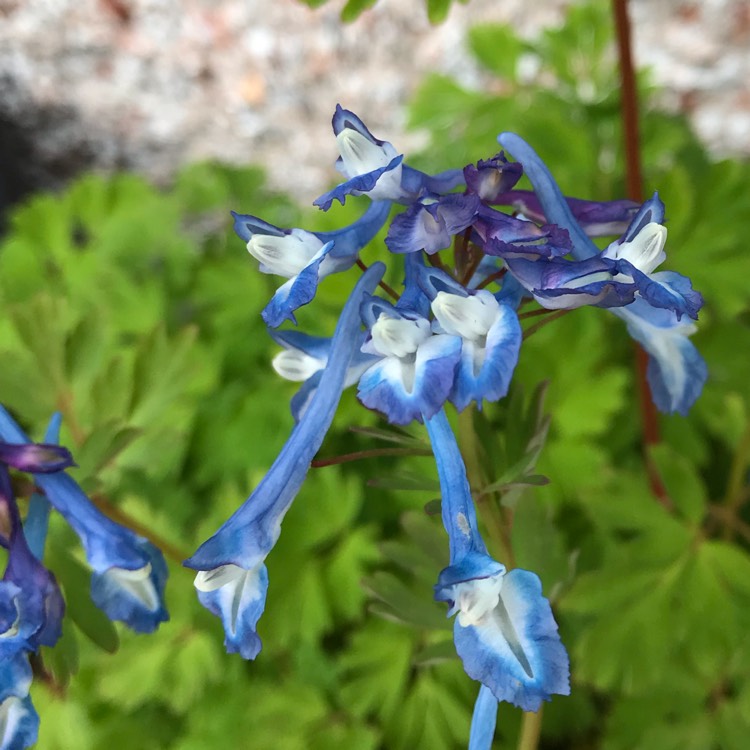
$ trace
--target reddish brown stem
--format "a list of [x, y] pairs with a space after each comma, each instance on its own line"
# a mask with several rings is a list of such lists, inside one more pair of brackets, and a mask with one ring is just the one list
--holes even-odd
[[378, 457], [411, 456], [433, 456], [432, 450], [422, 450], [414, 448], [381, 448], [365, 450], [333, 457], [317, 459], [313, 460], [311, 464], [312, 468], [320, 468], [354, 461], [362, 459]]
[[113, 504], [104, 496], [100, 494], [91, 494], [90, 498], [92, 502], [104, 515], [135, 532], [150, 541], [156, 546], [168, 557], [180, 565], [190, 555], [175, 545], [164, 539], [152, 531], [148, 527], [136, 520]]
[[563, 310], [550, 311], [550, 315], [544, 318], [523, 331], [523, 340], [527, 339], [540, 329], [549, 323], [569, 313], [572, 310], [566, 309], [561, 309]]
[[[395, 300], [398, 301], [400, 297], [396, 291], [391, 288], [388, 284], [381, 280], [378, 285], [390, 296]], [[369, 267], [364, 263], [361, 259], [357, 258], [356, 264], [363, 272], [367, 271]]]
[[490, 284], [494, 282], [498, 281], [503, 278], [507, 271], [506, 267], [499, 270], [491, 274], [480, 283], [476, 288], [478, 290], [485, 288]]
[[[639, 119], [636, 79], [632, 55], [631, 30], [627, 0], [613, 0], [613, 10], [620, 67], [621, 89], [621, 113], [625, 162], [625, 172], [628, 197], [637, 202], [643, 202], [643, 183], [640, 152]], [[660, 434], [658, 417], [647, 379], [648, 354], [638, 345], [635, 359], [644, 447], [660, 443]], [[647, 457], [646, 463], [651, 489], [658, 501], [667, 508], [671, 508], [672, 504], [656, 467]]]

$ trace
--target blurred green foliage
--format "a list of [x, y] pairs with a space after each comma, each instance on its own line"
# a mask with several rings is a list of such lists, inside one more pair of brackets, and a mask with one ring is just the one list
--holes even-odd
[[[41, 750], [252, 748], [256, 750], [446, 750], [465, 746], [476, 687], [466, 678], [452, 648], [451, 624], [432, 598], [432, 584], [447, 560], [447, 546], [435, 509], [435, 471], [430, 458], [379, 459], [314, 470], [287, 518], [280, 541], [268, 559], [271, 587], [260, 629], [265, 649], [253, 664], [223, 653], [220, 623], [197, 604], [190, 574], [178, 564], [241, 503], [272, 461], [293, 424], [286, 405], [294, 387], [275, 378], [269, 364], [272, 347], [258, 315], [276, 281], [259, 273], [230, 229], [229, 208], [254, 213], [277, 225], [326, 229], [349, 222], [363, 210], [356, 200], [326, 215], [304, 211], [266, 187], [259, 170], [199, 164], [183, 170], [170, 191], [158, 191], [133, 175], [82, 177], [61, 195], [39, 195], [15, 211], [0, 250], [0, 398], [37, 437], [53, 409], [64, 414], [64, 439], [80, 465], [75, 474], [104, 510], [161, 543], [170, 559], [169, 622], [148, 638], [113, 628], [81, 594], [86, 577], [72, 534], [53, 518], [47, 561], [62, 581], [70, 612], [61, 644], [42, 654], [47, 673], [31, 690], [41, 718]], [[668, 208], [670, 266], [691, 277], [707, 299], [695, 341], [709, 362], [710, 381], [689, 418], [663, 418], [664, 443], [649, 455], [666, 483], [670, 501], [660, 505], [649, 491], [641, 445], [632, 346], [620, 322], [599, 309], [578, 310], [536, 333], [523, 347], [512, 395], [476, 424], [480, 441], [468, 456], [484, 473], [478, 502], [500, 503], [514, 523], [493, 536], [518, 565], [537, 571], [556, 606], [563, 638], [572, 656], [573, 694], [545, 706], [542, 748], [744, 750], [750, 730], [750, 486], [750, 257], [744, 251], [743, 233], [750, 222], [750, 166], [736, 161], [712, 162], [682, 117], [657, 110], [646, 74], [640, 77], [646, 189], [658, 189]], [[488, 80], [484, 91], [469, 90], [438, 74], [422, 84], [410, 110], [410, 125], [428, 132], [430, 148], [409, 162], [428, 171], [461, 165], [494, 154], [496, 133], [513, 129], [535, 146], [569, 195], [601, 199], [620, 197], [624, 191], [617, 76], [606, 3], [571, 8], [566, 24], [528, 43], [506, 26], [479, 26], [468, 41]], [[402, 435], [375, 431], [380, 422], [348, 393], [322, 451], [329, 456], [406, 440]], [[301, 327], [329, 334], [357, 270], [326, 279], [313, 311], [300, 311]], [[515, 747], [520, 712], [503, 705], [495, 747]], [[385, 250], [378, 241], [364, 255], [369, 260]]]

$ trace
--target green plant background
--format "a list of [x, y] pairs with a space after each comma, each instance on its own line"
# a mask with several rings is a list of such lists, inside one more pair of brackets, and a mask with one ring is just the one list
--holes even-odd
[[[224, 653], [220, 623], [197, 604], [190, 574], [178, 564], [240, 504], [270, 464], [293, 424], [286, 404], [295, 388], [277, 378], [268, 364], [274, 349], [258, 316], [277, 280], [261, 275], [230, 228], [229, 209], [252, 213], [281, 226], [331, 229], [357, 218], [366, 202], [354, 200], [324, 216], [268, 190], [258, 169], [201, 164], [185, 167], [169, 190], [159, 191], [132, 174], [81, 177], [61, 195], [37, 195], [16, 210], [0, 247], [0, 398], [37, 438], [53, 409], [64, 412], [64, 441], [77, 457], [76, 477], [108, 513], [130, 520], [166, 544], [171, 568], [167, 596], [171, 619], [153, 636], [136, 636], [111, 624], [82, 596], [88, 585], [74, 537], [53, 517], [47, 560], [63, 584], [69, 611], [61, 644], [42, 653], [46, 672], [37, 678], [31, 693], [41, 717], [41, 750], [251, 748], [255, 750], [440, 750], [466, 746], [475, 688], [454, 655], [444, 607], [432, 601], [432, 584], [447, 560], [447, 543], [434, 509], [436, 470], [430, 457], [380, 458], [312, 471], [268, 560], [271, 588], [259, 630], [265, 649], [252, 664]], [[666, 482], [673, 508], [652, 499], [643, 467], [631, 342], [619, 321], [598, 309], [578, 310], [537, 333], [524, 345], [511, 398], [485, 412], [487, 477], [498, 481], [526, 457], [530, 471], [543, 436], [548, 437], [533, 470], [551, 479], [547, 486], [516, 486], [505, 500], [515, 505], [512, 545], [516, 564], [539, 572], [572, 657], [572, 693], [545, 706], [541, 747], [616, 750], [745, 750], [750, 732], [750, 486], [750, 257], [743, 242], [750, 218], [750, 166], [738, 161], [712, 161], [682, 118], [653, 108], [654, 88], [642, 73], [643, 155], [647, 191], [657, 189], [667, 206], [669, 267], [689, 275], [707, 300], [694, 341], [709, 362], [710, 379], [691, 416], [662, 419], [664, 442], [651, 453]], [[424, 80], [409, 109], [410, 124], [429, 133], [429, 148], [409, 162], [430, 171], [490, 157], [500, 130], [517, 131], [537, 148], [569, 195], [607, 199], [624, 194], [616, 65], [606, 2], [572, 8], [565, 25], [526, 43], [505, 26], [479, 26], [469, 36], [473, 53], [495, 80], [490, 92], [469, 90], [437, 74]], [[349, 426], [385, 427], [347, 392], [322, 455], [388, 445], [377, 431], [352, 433]], [[300, 326], [330, 334], [357, 269], [325, 280], [313, 309], [300, 312]], [[521, 712], [502, 705], [495, 748], [515, 748]], [[534, 417], [534, 388], [546, 379], [549, 423]], [[363, 253], [368, 262], [385, 252], [380, 239]], [[416, 427], [404, 444], [419, 447], [426, 436]]]

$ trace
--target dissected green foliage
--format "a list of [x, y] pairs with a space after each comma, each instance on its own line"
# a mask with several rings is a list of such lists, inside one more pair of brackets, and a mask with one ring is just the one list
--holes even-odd
[[[464, 674], [451, 645], [452, 624], [432, 598], [432, 584], [447, 558], [432, 460], [424, 457], [423, 432], [391, 430], [347, 394], [322, 452], [326, 457], [385, 445], [411, 449], [414, 455], [315, 469], [285, 521], [280, 541], [268, 560], [271, 587], [260, 629], [265, 649], [252, 665], [224, 653], [219, 622], [199, 606], [181, 560], [220, 524], [259, 481], [292, 427], [286, 403], [293, 386], [278, 381], [268, 365], [272, 346], [258, 315], [275, 282], [259, 273], [231, 231], [228, 209], [251, 212], [282, 226], [330, 228], [355, 217], [364, 204], [352, 201], [329, 217], [302, 211], [267, 189], [259, 171], [201, 164], [185, 169], [166, 193], [131, 175], [82, 177], [60, 196], [37, 196], [16, 211], [0, 248], [0, 395], [33, 435], [39, 437], [52, 410], [64, 413], [64, 440], [80, 464], [74, 473], [105, 511], [164, 544], [172, 568], [167, 597], [172, 619], [154, 635], [137, 637], [108, 623], [82, 594], [86, 577], [72, 533], [53, 519], [47, 560], [60, 577], [70, 611], [61, 643], [42, 654], [49, 678], [36, 680], [32, 695], [42, 717], [41, 749], [198, 748], [390, 750], [465, 747], [475, 687]], [[662, 419], [664, 442], [648, 454], [665, 483], [668, 499], [657, 503], [649, 486], [641, 445], [632, 346], [618, 319], [596, 310], [579, 310], [538, 331], [525, 342], [511, 395], [475, 420], [478, 505], [493, 503], [507, 523], [487, 531], [495, 552], [539, 573], [572, 657], [573, 695], [545, 707], [543, 748], [743, 750], [750, 730], [750, 489], [750, 258], [741, 239], [750, 217], [750, 167], [741, 162], [712, 162], [682, 119], [653, 108], [651, 89], [642, 76], [644, 165], [648, 190], [658, 189], [668, 208], [670, 264], [691, 278], [708, 300], [695, 341], [708, 360], [711, 378], [691, 417]], [[515, 130], [535, 146], [571, 196], [621, 198], [623, 180], [617, 81], [606, 3], [571, 9], [567, 23], [528, 43], [506, 26], [482, 26], [468, 40], [496, 93], [473, 91], [437, 74], [424, 81], [409, 112], [412, 126], [428, 131], [431, 147], [409, 163], [431, 171], [491, 156], [498, 131]], [[300, 320], [327, 334], [358, 270], [325, 280], [314, 317], [301, 310]], [[514, 747], [518, 732], [517, 711], [503, 706], [495, 747]], [[429, 3], [436, 19], [449, 5]], [[370, 5], [350, 0], [345, 14]]]

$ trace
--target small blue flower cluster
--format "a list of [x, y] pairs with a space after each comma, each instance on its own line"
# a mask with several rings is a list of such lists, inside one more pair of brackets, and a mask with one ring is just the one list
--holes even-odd
[[[61, 418], [56, 414], [50, 422], [43, 444], [33, 444], [6, 410], [0, 406], [0, 537], [0, 543], [8, 552], [6, 569], [0, 585], [0, 747], [14, 750], [28, 747], [36, 741], [39, 720], [28, 695], [33, 675], [28, 658], [42, 646], [53, 646], [60, 639], [65, 604], [55, 577], [42, 563], [46, 539], [50, 506], [62, 515], [80, 538], [92, 571], [91, 599], [110, 619], [121, 621], [137, 632], [150, 633], [168, 618], [163, 598], [168, 569], [161, 552], [146, 540], [106, 517], [94, 506], [79, 486], [64, 470], [74, 464], [70, 452], [58, 445]], [[9, 468], [30, 474], [41, 493], [33, 494], [23, 523], [12, 488]]]
[[[593, 202], [564, 197], [542, 160], [517, 134], [500, 134], [500, 145], [517, 159], [511, 163], [503, 153], [464, 168], [430, 176], [408, 166], [390, 143], [377, 139], [355, 114], [338, 106], [332, 121], [340, 155], [336, 165], [346, 180], [314, 202], [324, 210], [351, 195], [367, 195], [373, 202], [358, 221], [337, 231], [325, 233], [275, 227], [251, 215], [235, 214], [235, 229], [264, 272], [287, 278], [261, 314], [273, 338], [284, 348], [272, 363], [279, 375], [303, 383], [291, 403], [296, 425], [274, 464], [249, 498], [185, 564], [197, 571], [195, 583], [201, 603], [223, 620], [227, 649], [252, 660], [262, 648], [256, 627], [264, 608], [268, 582], [265, 560], [279, 536], [282, 522], [331, 423], [343, 388], [357, 384], [359, 401], [398, 425], [424, 421], [433, 446], [441, 485], [442, 516], [450, 544], [450, 565], [439, 574], [435, 594], [456, 615], [454, 641], [467, 673], [481, 683], [470, 743], [475, 750], [491, 746], [498, 700], [535, 712], [553, 694], [569, 694], [569, 661], [538, 576], [525, 570], [508, 570], [490, 556], [481, 537], [464, 465], [443, 407], [449, 401], [459, 410], [500, 399], [507, 393], [523, 338], [517, 309], [528, 298], [553, 311], [588, 305], [606, 308], [625, 320], [630, 333], [649, 353], [648, 377], [655, 403], [662, 411], [686, 413], [699, 394], [706, 377], [706, 366], [688, 338], [703, 301], [687, 279], [673, 272], [655, 272], [665, 257], [664, 206], [656, 195], [640, 206], [630, 201]], [[323, 277], [353, 267], [357, 262], [364, 271], [343, 309], [332, 339], [313, 337], [294, 329], [274, 330], [313, 298]], [[367, 269], [357, 256], [384, 225], [398, 203], [406, 208], [391, 218], [385, 242], [391, 257], [403, 256], [404, 284], [400, 295], [381, 282], [385, 267], [379, 261]], [[620, 235], [601, 251], [590, 238]], [[515, 189], [523, 173], [534, 190]], [[439, 254], [453, 246], [451, 269]], [[379, 285], [394, 297], [391, 301], [373, 293]]]

